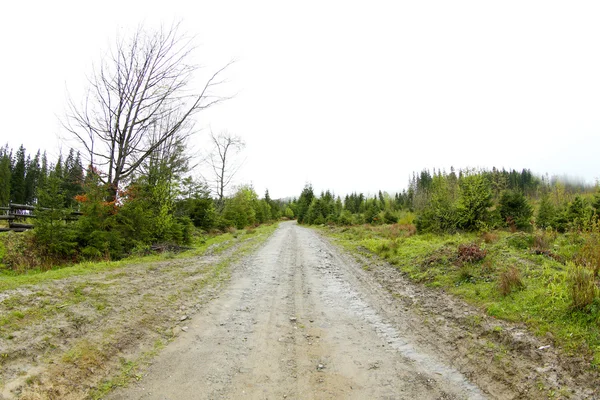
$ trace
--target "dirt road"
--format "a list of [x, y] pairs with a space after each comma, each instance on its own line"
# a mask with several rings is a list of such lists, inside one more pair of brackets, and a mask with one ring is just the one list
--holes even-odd
[[359, 399], [455, 399], [508, 398], [519, 397], [508, 385], [489, 379], [478, 378], [483, 387], [477, 385], [455, 367], [456, 359], [437, 351], [435, 347], [441, 339], [430, 327], [419, 309], [399, 300], [348, 256], [343, 255], [315, 232], [290, 222], [283, 223], [264, 246], [235, 270], [229, 287], [215, 300], [189, 322], [186, 333], [168, 346], [157, 358], [140, 382], [111, 394], [111, 399]]

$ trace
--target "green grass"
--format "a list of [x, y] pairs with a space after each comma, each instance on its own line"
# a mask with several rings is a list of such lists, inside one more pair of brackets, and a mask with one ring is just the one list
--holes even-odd
[[169, 252], [163, 254], [144, 256], [136, 256], [117, 261], [83, 262], [69, 266], [57, 266], [50, 270], [29, 270], [23, 273], [19, 273], [4, 269], [0, 273], [0, 292], [30, 285], [35, 285], [54, 280], [123, 268], [133, 264], [146, 263], [168, 259], [180, 259], [204, 255], [209, 248], [213, 248], [213, 253], [217, 254], [230, 248], [238, 243], [258, 234], [270, 235], [276, 228], [277, 224], [263, 225], [254, 229], [253, 234], [247, 234], [243, 231], [239, 231], [234, 235], [230, 233], [208, 236], [197, 236], [192, 243], [192, 249], [176, 254]]
[[[486, 242], [483, 235], [477, 234], [435, 235], [413, 235], [394, 232], [390, 227], [355, 226], [349, 227], [321, 228], [322, 232], [332, 237], [345, 248], [361, 254], [384, 259], [402, 271], [413, 280], [431, 287], [442, 288], [485, 310], [491, 316], [510, 321], [525, 323], [531, 331], [538, 335], [551, 334], [557, 344], [570, 353], [585, 354], [595, 367], [600, 367], [600, 302], [599, 298], [583, 310], [575, 310], [572, 306], [569, 267], [546, 254], [535, 255], [532, 249], [535, 235], [524, 233], [494, 232], [493, 239]], [[566, 234], [550, 238], [550, 251], [561, 260], [571, 260], [577, 255], [585, 239], [582, 235]], [[459, 245], [475, 243], [488, 253], [482, 261], [461, 263], [457, 259]], [[518, 270], [523, 287], [517, 287], [504, 297], [501, 293], [499, 285], [501, 274], [512, 267]]]

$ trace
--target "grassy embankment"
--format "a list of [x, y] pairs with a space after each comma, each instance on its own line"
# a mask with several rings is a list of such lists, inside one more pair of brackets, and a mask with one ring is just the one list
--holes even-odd
[[[573, 283], [578, 270], [575, 266], [589, 242], [587, 234], [568, 233], [559, 235], [548, 232], [526, 233], [513, 233], [502, 231], [479, 234], [468, 233], [451, 235], [414, 235], [414, 227], [394, 225], [365, 226], [327, 227], [320, 229], [350, 251], [382, 258], [402, 271], [414, 281], [452, 293], [485, 310], [490, 316], [516, 322], [523, 322], [537, 335], [551, 335], [556, 344], [570, 353], [583, 354], [596, 369], [600, 366], [600, 301], [596, 288], [595, 297], [586, 307], [573, 307]], [[593, 251], [600, 252], [597, 246]]]
[[270, 224], [246, 230], [235, 230], [231, 232], [209, 235], [198, 234], [194, 236], [190, 249], [177, 253], [169, 251], [163, 253], [143, 256], [132, 256], [116, 261], [87, 261], [67, 266], [58, 265], [50, 269], [31, 269], [24, 271], [13, 271], [9, 269], [1, 262], [4, 249], [0, 241], [0, 292], [29, 285], [33, 285], [53, 280], [117, 269], [142, 262], [151, 262], [169, 259], [181, 259], [204, 255], [210, 249], [211, 253], [216, 254], [220, 253], [248, 238], [256, 232], [259, 236], [270, 235], [278, 224]]
[[[175, 335], [181, 310], [191, 312], [210, 297], [215, 288], [229, 276], [229, 266], [264, 242], [276, 228], [277, 224], [213, 236], [197, 236], [190, 250], [180, 253], [167, 253], [143, 257], [135, 257], [113, 262], [83, 263], [47, 271], [28, 271], [22, 274], [4, 271], [0, 276], [0, 343], [3, 350], [0, 359], [0, 388], [18, 377], [22, 377], [23, 393], [44, 398], [53, 393], [62, 396], [84, 396], [98, 398], [115, 386], [120, 386], [140, 376], [140, 367]], [[31, 376], [32, 365], [48, 365], [47, 369]], [[209, 254], [216, 257], [199, 257]]]

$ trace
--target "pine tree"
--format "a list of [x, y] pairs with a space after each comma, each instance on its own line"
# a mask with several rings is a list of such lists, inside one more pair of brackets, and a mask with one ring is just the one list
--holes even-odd
[[539, 207], [536, 218], [536, 225], [541, 228], [547, 228], [553, 226], [556, 212], [555, 208], [550, 199], [549, 195], [546, 192], [541, 198]]
[[2, 150], [0, 150], [0, 206], [7, 206], [10, 200], [11, 180], [11, 163], [10, 156], [8, 150], [8, 145]]
[[70, 150], [64, 165], [63, 189], [65, 194], [65, 207], [72, 207], [76, 206], [75, 196], [79, 194], [83, 193], [83, 168], [82, 166], [79, 152], [75, 153], [73, 149]]
[[26, 170], [25, 183], [25, 202], [28, 204], [34, 204], [37, 199], [37, 191], [39, 182], [40, 174], [40, 151], [38, 151], [33, 159], [28, 158]]
[[21, 145], [17, 152], [16, 156], [12, 170], [11, 177], [11, 186], [10, 195], [12, 203], [24, 204], [26, 201], [26, 193], [25, 182], [26, 166], [25, 149], [23, 145]]

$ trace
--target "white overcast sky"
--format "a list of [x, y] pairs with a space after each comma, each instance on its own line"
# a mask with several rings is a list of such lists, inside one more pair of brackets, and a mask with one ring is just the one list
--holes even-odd
[[273, 197], [297, 196], [308, 181], [319, 191], [329, 188], [340, 194], [353, 191], [374, 192], [381, 189], [391, 192], [405, 188], [410, 174], [424, 168], [503, 167], [579, 177], [593, 183], [600, 173], [600, 1], [299, 1], [70, 1], [52, 1], [4, 2], [0, 8], [0, 142], [16, 148], [22, 143], [31, 154], [40, 148], [54, 155], [71, 147], [58, 121], [64, 115], [67, 88], [77, 102], [93, 63], [98, 61], [118, 34], [134, 29], [141, 23], [153, 27], [181, 20], [184, 30], [197, 38], [196, 61], [211, 73], [233, 58], [238, 62], [226, 73], [229, 82], [224, 94], [237, 93], [235, 98], [198, 116], [197, 128], [205, 128], [195, 139], [194, 149], [206, 149], [207, 128], [235, 133], [247, 142], [244, 165], [236, 182], [253, 184], [260, 195], [267, 187]]

